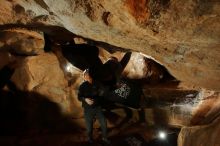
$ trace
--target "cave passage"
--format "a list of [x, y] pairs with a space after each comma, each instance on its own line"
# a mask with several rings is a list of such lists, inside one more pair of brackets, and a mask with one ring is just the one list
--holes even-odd
[[[53, 134], [57, 135], [64, 134], [64, 136], [70, 134], [78, 135], [79, 137], [85, 135], [85, 131], [75, 125], [70, 116], [63, 115], [58, 103], [49, 100], [47, 96], [39, 94], [35, 92], [23, 91], [19, 90], [11, 80], [15, 70], [10, 68], [10, 65], [7, 65], [0, 70], [1, 99], [0, 97], [1, 104], [1, 108], [0, 110], [3, 120], [0, 121], [0, 135], [5, 136], [12, 137], [17, 135], [36, 136], [40, 135], [44, 136]], [[166, 115], [154, 117], [158, 124], [150, 128], [147, 125], [146, 117], [148, 116], [144, 109], [145, 108], [154, 108], [163, 105], [166, 101], [156, 99], [144, 95], [142, 88], [145, 83], [150, 84], [147, 86], [155, 86], [171, 81], [175, 81], [175, 87], [179, 82], [161, 65], [152, 60], [146, 59], [144, 63], [148, 63], [148, 69], [157, 69], [157, 71], [164, 76], [159, 75], [150, 79], [130, 79], [122, 75], [122, 72], [125, 68], [131, 59], [132, 53], [133, 52], [129, 51], [124, 53], [124, 54], [118, 62], [121, 66], [119, 73], [120, 75], [120, 82], [126, 84], [130, 89], [130, 96], [125, 100], [121, 100], [121, 97], [118, 96], [109, 92], [105, 94], [108, 100], [106, 101], [104, 106], [106, 115], [109, 119], [119, 118], [116, 112], [112, 112], [119, 109], [125, 111], [126, 116], [118, 125], [119, 129], [125, 125], [126, 125], [128, 120], [132, 120], [135, 116], [139, 115], [139, 122], [145, 125], [144, 127], [137, 127], [137, 129], [142, 129], [146, 131], [151, 131], [153, 136], [158, 134], [156, 133], [162, 129], [166, 129], [168, 131], [166, 140], [162, 140], [158, 137], [146, 140], [141, 136], [139, 131], [131, 132], [127, 134], [125, 133], [120, 136], [112, 136], [112, 143], [114, 146], [121, 145], [127, 146], [134, 145], [138, 143], [141, 145], [158, 146], [175, 146], [177, 143], [177, 134], [180, 132], [178, 128], [168, 127]], [[116, 90], [116, 86], [117, 80], [114, 76], [117, 71], [117, 65], [110, 61], [103, 62], [99, 56], [100, 50], [96, 45], [82, 44], [76, 44], [67, 40], [55, 42], [57, 41], [52, 42], [50, 36], [45, 35], [45, 47], [44, 49], [45, 53], [52, 53], [54, 52], [52, 43], [58, 43], [61, 49], [60, 51], [63, 57], [71, 64], [82, 71], [90, 67], [92, 77], [96, 80], [100, 81], [102, 84]], [[35, 145], [35, 139], [29, 138], [28, 144]], [[153, 112], [156, 116], [160, 114], [160, 110], [155, 109]], [[44, 143], [46, 139], [41, 136], [40, 141]], [[11, 143], [16, 144], [16, 139], [12, 139]], [[48, 143], [54, 143], [53, 137]], [[85, 145], [81, 142], [76, 145]], [[169, 99], [168, 103], [174, 99]], [[143, 98], [147, 98], [148, 99], [143, 101]], [[20, 56], [26, 58], [29, 56]], [[103, 42], [101, 46], [105, 46]], [[62, 72], [66, 72], [65, 68]], [[21, 143], [24, 139], [20, 139]], [[98, 140], [97, 143], [101, 143]], [[134, 114], [136, 112], [139, 114]]]

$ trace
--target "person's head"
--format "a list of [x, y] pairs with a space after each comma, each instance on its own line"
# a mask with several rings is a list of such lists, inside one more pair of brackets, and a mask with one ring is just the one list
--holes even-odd
[[90, 70], [89, 69], [85, 69], [83, 73], [83, 75], [84, 81], [88, 81], [88, 82], [92, 83], [93, 79], [92, 81], [92, 78], [90, 74]]

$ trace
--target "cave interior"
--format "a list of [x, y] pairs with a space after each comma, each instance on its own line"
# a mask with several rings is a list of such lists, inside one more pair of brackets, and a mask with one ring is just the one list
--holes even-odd
[[[175, 0], [104, 0], [100, 1], [70, 0], [61, 1], [45, 0], [36, 0], [32, 1], [22, 0], [0, 0], [0, 131], [0, 146], [88, 146], [84, 109], [78, 99], [79, 87], [84, 82], [83, 75], [84, 70], [89, 68], [89, 73], [95, 82], [99, 84], [101, 88], [97, 91], [102, 102], [103, 113], [106, 118], [108, 135], [112, 146], [220, 146], [220, 75], [220, 10], [220, 0], [187, 0], [183, 1]], [[103, 145], [100, 125], [96, 117], [93, 121], [93, 133], [94, 141], [92, 145], [99, 146]]]

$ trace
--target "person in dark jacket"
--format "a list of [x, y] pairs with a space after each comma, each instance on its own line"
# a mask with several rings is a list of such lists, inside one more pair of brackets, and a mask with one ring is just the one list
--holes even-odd
[[88, 142], [91, 143], [93, 142], [93, 135], [92, 137], [93, 131], [93, 122], [96, 117], [99, 121], [101, 127], [102, 133], [102, 141], [108, 144], [110, 144], [110, 142], [107, 138], [107, 124], [106, 119], [102, 111], [101, 103], [102, 97], [100, 96], [99, 89], [99, 84], [94, 81], [90, 75], [89, 69], [86, 69], [83, 73], [84, 82], [80, 85], [78, 93], [78, 98], [82, 103], [82, 105], [84, 109], [84, 116], [86, 124], [87, 131], [88, 137]]

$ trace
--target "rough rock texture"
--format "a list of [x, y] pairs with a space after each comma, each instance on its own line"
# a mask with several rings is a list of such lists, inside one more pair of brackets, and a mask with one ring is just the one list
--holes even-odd
[[193, 117], [190, 122], [190, 125], [199, 125], [208, 124], [212, 122], [214, 120], [219, 117], [220, 109], [220, 94], [219, 92], [215, 92], [211, 91], [202, 90], [199, 95], [201, 100], [202, 101], [198, 103], [197, 107], [193, 110], [192, 115]]
[[194, 89], [196, 88], [187, 89], [186, 87], [176, 86], [176, 82], [165, 82], [167, 83], [162, 83], [155, 85], [144, 85], [143, 90], [145, 97], [145, 102], [142, 102], [145, 109], [147, 121], [150, 123], [158, 123], [171, 125], [180, 127], [185, 126], [208, 124], [212, 122], [215, 119], [219, 117], [220, 107], [220, 103], [219, 105], [220, 99], [219, 92], [216, 92], [203, 89]]
[[219, 121], [220, 123], [220, 118], [218, 118], [211, 123], [211, 124], [200, 126], [186, 127], [182, 128], [182, 129], [179, 135], [178, 140], [178, 146], [212, 146], [216, 146], [220, 145], [219, 137], [220, 133], [220, 126]]
[[15, 29], [1, 30], [0, 33], [0, 50], [8, 51], [19, 54], [24, 55], [34, 55], [39, 54], [43, 52], [44, 44], [44, 39], [42, 33], [39, 33], [35, 31], [26, 30], [26, 29], [17, 28]]
[[70, 111], [69, 106], [69, 101], [67, 100], [68, 96], [67, 92], [65, 89], [67, 86], [67, 82], [64, 77], [64, 75], [62, 71], [59, 66], [59, 62], [54, 54], [41, 54], [43, 55], [30, 57], [25, 58], [19, 67], [15, 70], [15, 72], [12, 77], [12, 81], [13, 81], [18, 89], [22, 91], [29, 91], [36, 92], [47, 97], [52, 101], [61, 105], [62, 109], [66, 111]]
[[17, 0], [15, 1], [0, 1], [0, 24], [4, 25], [9, 24], [23, 24], [34, 27], [39, 26], [59, 26], [65, 28], [74, 34], [95, 40], [104, 42], [124, 48], [128, 48], [142, 52], [153, 57], [167, 68], [177, 79], [215, 90], [219, 90], [219, 73], [219, 65], [220, 19], [220, 2], [215, 0], [207, 1], [197, 0], [199, 1], [189, 0], [184, 1], [174, 0], [159, 0], [155, 1], [151, 0], [147, 1], [141, 0], [131, 0], [95, 1], [71, 0], [55, 2], [51, 0], [31, 1]]
[[[212, 91], [208, 91], [202, 90], [204, 91], [201, 91], [199, 96], [200, 99], [195, 102], [194, 105], [196, 105], [191, 112], [192, 116], [190, 125], [194, 125], [195, 126], [187, 127], [183, 127], [180, 132], [178, 139], [178, 146], [192, 146], [196, 145], [207, 146], [215, 146], [220, 145], [219, 139], [220, 131], [220, 126], [219, 122], [220, 118], [219, 119], [220, 107], [220, 94]], [[186, 109], [190, 108], [190, 103], [187, 103], [185, 107]]]

